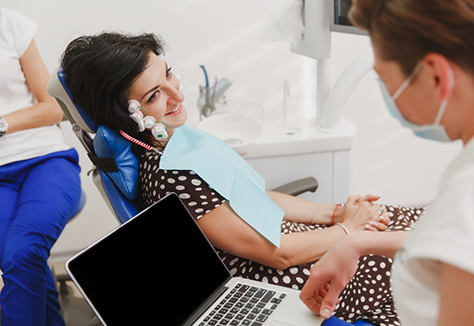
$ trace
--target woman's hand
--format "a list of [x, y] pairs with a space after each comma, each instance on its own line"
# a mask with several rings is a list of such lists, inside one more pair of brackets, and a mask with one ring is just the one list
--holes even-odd
[[390, 220], [389, 214], [384, 206], [372, 202], [380, 198], [377, 196], [369, 195], [362, 197], [359, 195], [349, 197], [342, 213], [341, 222], [351, 233], [362, 230], [379, 231], [385, 231]]

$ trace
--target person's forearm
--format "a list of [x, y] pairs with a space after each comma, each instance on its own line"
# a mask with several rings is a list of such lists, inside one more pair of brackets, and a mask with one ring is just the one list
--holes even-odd
[[379, 232], [367, 231], [357, 232], [348, 236], [345, 234], [344, 230], [337, 225], [323, 230], [283, 235], [280, 248], [275, 251], [275, 256], [286, 257], [286, 266], [291, 266], [311, 262], [318, 260], [338, 241], [346, 237], [356, 249], [360, 256], [371, 254], [382, 255], [391, 258], [393, 258], [402, 245], [409, 232], [399, 231], [401, 232]]
[[347, 237], [345, 231], [338, 224], [323, 230], [317, 230], [302, 232], [296, 232], [289, 234], [282, 234], [279, 248], [274, 245], [235, 214], [227, 203], [211, 211], [197, 221], [198, 225], [212, 244], [218, 248], [233, 255], [254, 261], [267, 266], [279, 269], [284, 269], [293, 266], [316, 261], [324, 255], [329, 249], [333, 245], [342, 238]]
[[51, 97], [51, 101], [39, 103], [29, 108], [21, 110], [2, 116], [9, 124], [8, 134], [24, 130], [31, 129], [56, 124], [60, 122], [63, 116], [63, 113], [55, 100]]
[[402, 246], [409, 233], [405, 231], [393, 232], [378, 232], [364, 231], [362, 232], [358, 232], [350, 235], [348, 239], [361, 256], [370, 254], [381, 255], [391, 258], [393, 258], [398, 251]]
[[279, 267], [280, 269], [302, 264], [317, 261], [338, 241], [342, 238], [347, 236], [344, 230], [337, 225], [325, 229], [303, 232], [299, 232], [282, 235], [280, 248], [276, 249], [273, 256], [273, 257], [267, 257], [271, 259], [274, 257], [275, 261], [283, 261], [284, 265]]
[[8, 122], [8, 129], [7, 134], [29, 129], [52, 125], [59, 123], [63, 117], [63, 113], [57, 101], [47, 93], [47, 85], [50, 78], [50, 75], [43, 62], [33, 39], [23, 55], [20, 59], [20, 64], [26, 80], [27, 84], [37, 101], [35, 105], [15, 111], [1, 117]]
[[[318, 203], [281, 193], [272, 191], [267, 191], [267, 193], [272, 200], [285, 212], [284, 218], [289, 221], [308, 224], [317, 224], [330, 225], [334, 222], [340, 222], [341, 216], [344, 208], [340, 206], [336, 209], [336, 205]], [[331, 219], [334, 213], [334, 221]]]

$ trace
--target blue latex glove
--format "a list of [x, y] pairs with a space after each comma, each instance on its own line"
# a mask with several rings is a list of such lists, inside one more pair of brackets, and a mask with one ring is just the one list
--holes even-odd
[[322, 326], [347, 326], [351, 325], [364, 326], [376, 326], [376, 325], [369, 323], [363, 320], [359, 320], [353, 324], [348, 323], [333, 316], [332, 317], [324, 321], [321, 325]]

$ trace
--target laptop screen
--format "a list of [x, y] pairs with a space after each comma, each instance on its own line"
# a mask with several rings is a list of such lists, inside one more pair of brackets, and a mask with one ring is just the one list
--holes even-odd
[[172, 325], [181, 325], [217, 289], [229, 280], [230, 274], [179, 198], [172, 193], [150, 207], [74, 257], [67, 262], [67, 269], [107, 325], [143, 325], [147, 324]]

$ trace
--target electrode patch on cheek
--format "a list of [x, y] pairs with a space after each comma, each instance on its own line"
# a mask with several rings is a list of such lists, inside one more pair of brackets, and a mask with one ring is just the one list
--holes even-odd
[[141, 133], [146, 129], [149, 129], [153, 135], [159, 140], [164, 140], [168, 138], [168, 134], [166, 131], [167, 127], [168, 127], [166, 123], [162, 122], [156, 122], [156, 119], [152, 116], [148, 116], [146, 110], [140, 104], [137, 100], [133, 99], [129, 101], [129, 105], [128, 109], [130, 116], [137, 124]]

